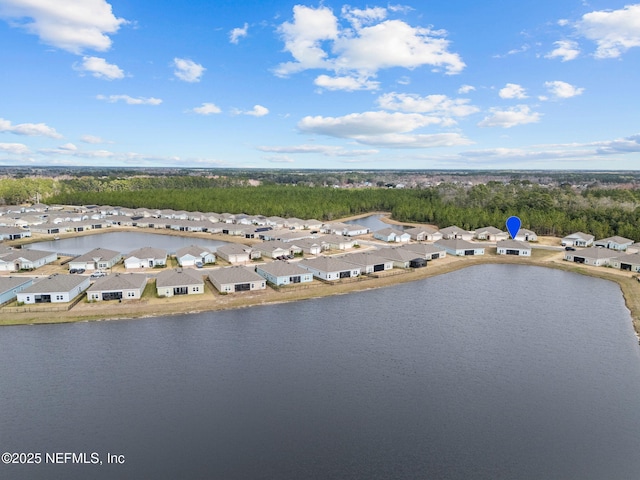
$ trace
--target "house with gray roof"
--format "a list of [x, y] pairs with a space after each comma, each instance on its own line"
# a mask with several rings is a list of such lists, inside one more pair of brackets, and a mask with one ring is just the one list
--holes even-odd
[[426, 260], [433, 260], [446, 257], [446, 250], [443, 248], [433, 244], [419, 243], [421, 244], [408, 244], [397, 248], [410, 251], [415, 253]]
[[469, 241], [473, 239], [473, 233], [469, 231], [460, 228], [454, 225], [440, 229], [439, 231], [442, 236], [442, 240], [459, 239]]
[[87, 297], [89, 301], [127, 300], [140, 299], [147, 282], [147, 276], [143, 274], [130, 273], [126, 274], [116, 273], [97, 279], [93, 285], [91, 285], [87, 291]]
[[0, 276], [0, 305], [4, 304], [13, 300], [17, 297], [17, 294], [33, 284], [34, 279], [30, 277], [15, 276]]
[[157, 275], [156, 280], [156, 290], [158, 296], [170, 297], [176, 295], [204, 294], [205, 289], [203, 276], [196, 270], [179, 268], [175, 269], [164, 270]]
[[565, 251], [564, 258], [567, 261], [595, 266], [605, 266], [610, 265], [612, 259], [617, 256], [620, 256], [619, 252], [617, 251], [599, 247], [591, 247], [575, 251]]
[[319, 243], [323, 246], [323, 250], [333, 249], [338, 250], [345, 250], [353, 248], [359, 244], [358, 240], [352, 237], [348, 237], [340, 235], [323, 235], [316, 238], [316, 242], [321, 242]]
[[351, 253], [340, 257], [340, 259], [346, 262], [354, 264], [360, 267], [362, 274], [370, 274], [393, 269], [393, 261], [382, 257], [376, 252], [358, 252], [356, 253]]
[[484, 247], [480, 245], [472, 243], [468, 241], [460, 239], [443, 239], [436, 242], [435, 245], [444, 248], [448, 254], [452, 255], [461, 256], [484, 255]]
[[291, 263], [283, 261], [276, 261], [256, 266], [256, 273], [263, 277], [269, 282], [277, 286], [285, 285], [289, 285], [312, 282], [313, 278], [313, 274], [295, 263]]
[[237, 266], [214, 269], [209, 273], [208, 278], [216, 289], [222, 293], [230, 293], [248, 291], [261, 290], [266, 289], [266, 279], [256, 273], [253, 267]]
[[636, 272], [640, 272], [640, 253], [629, 253], [631, 254], [622, 255], [611, 259], [610, 264], [613, 268], [616, 268], [625, 271]]
[[30, 249], [16, 249], [8, 250], [1, 254], [0, 255], [0, 271], [8, 271], [10, 272], [24, 270], [33, 270], [53, 262], [58, 258], [57, 253], [53, 252]]
[[27, 229], [20, 228], [11, 226], [0, 226], [0, 240], [12, 240], [19, 239], [27, 237], [31, 237], [31, 231]]
[[89, 287], [90, 281], [89, 276], [61, 274], [55, 274], [35, 282], [30, 286], [17, 293], [17, 301], [26, 304], [49, 303], [68, 303], [74, 299]]
[[237, 264], [246, 263], [250, 261], [252, 257], [251, 252], [252, 252], [252, 248], [248, 246], [235, 243], [232, 243], [216, 248], [216, 255], [226, 261], [232, 264]]
[[408, 242], [411, 238], [410, 234], [390, 227], [373, 232], [373, 237], [380, 240], [387, 242]]
[[320, 254], [323, 250], [331, 248], [328, 243], [324, 245], [317, 239], [309, 238], [307, 239], [301, 239], [291, 243], [291, 252], [294, 254], [301, 252], [305, 254], [312, 255], [316, 255]]
[[105, 270], [111, 268], [122, 260], [123, 255], [119, 252], [99, 247], [88, 252], [73, 259], [68, 263], [69, 269], [100, 270]]
[[634, 241], [630, 239], [618, 236], [612, 236], [614, 237], [609, 237], [595, 241], [594, 244], [597, 247], [603, 247], [609, 249], [620, 251], [625, 251], [628, 247], [634, 243]]
[[177, 250], [175, 254], [176, 259], [179, 265], [183, 267], [190, 266], [194, 266], [199, 262], [203, 264], [214, 264], [216, 259], [215, 254], [206, 248], [195, 245], [190, 245]]
[[262, 256], [274, 259], [279, 257], [286, 256], [292, 254], [291, 249], [292, 245], [293, 244], [275, 240], [277, 241], [269, 241], [257, 244], [253, 246], [253, 248], [260, 251]]
[[324, 256], [315, 258], [301, 260], [298, 264], [303, 268], [311, 272], [314, 277], [329, 281], [335, 281], [345, 278], [358, 277], [361, 273], [361, 267], [354, 264], [346, 262], [342, 258], [328, 257]]
[[530, 230], [524, 228], [520, 228], [514, 239], [518, 241], [535, 242], [537, 241], [537, 234], [534, 232]]
[[365, 235], [369, 233], [370, 229], [367, 227], [356, 224], [348, 224], [339, 232], [335, 232], [347, 236], [354, 236]]
[[509, 234], [493, 226], [477, 228], [474, 233], [474, 237], [478, 240], [488, 241], [495, 242], [502, 240], [506, 240], [509, 238]]
[[148, 247], [144, 247], [131, 252], [125, 257], [124, 264], [126, 269], [137, 268], [153, 268], [157, 266], [166, 266], [167, 258], [167, 252], [163, 249]]
[[530, 257], [532, 250], [531, 246], [528, 242], [524, 242], [508, 239], [497, 241], [496, 245], [497, 249], [497, 255], [505, 255], [526, 256]]
[[562, 246], [587, 247], [593, 245], [595, 236], [581, 232], [576, 232], [562, 238], [561, 243]]
[[393, 266], [397, 268], [410, 268], [412, 264], [414, 264], [416, 260], [422, 259], [422, 263], [424, 263], [424, 257], [419, 253], [409, 250], [403, 246], [401, 247], [392, 247], [382, 248], [376, 251], [375, 253], [380, 256], [393, 262]]
[[436, 241], [442, 239], [442, 234], [437, 229], [426, 226], [422, 226], [420, 227], [416, 227], [405, 229], [404, 232], [409, 234], [413, 240], [418, 241]]

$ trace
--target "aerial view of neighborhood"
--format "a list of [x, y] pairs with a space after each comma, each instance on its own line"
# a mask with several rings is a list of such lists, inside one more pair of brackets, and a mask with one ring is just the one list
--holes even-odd
[[0, 0], [0, 453], [1, 480], [637, 480], [640, 476], [640, 79], [640, 0], [540, 0], [535, 2], [283, 0], [268, 1]]
[[[409, 281], [479, 263], [513, 261], [573, 270], [614, 279], [622, 284], [637, 329], [640, 285], [633, 285], [640, 271], [640, 229], [636, 216], [638, 174], [551, 173], [403, 172], [256, 172], [221, 176], [202, 171], [184, 177], [184, 172], [138, 171], [103, 175], [63, 178], [40, 176], [4, 180], [5, 205], [0, 209], [2, 324], [37, 323], [157, 315], [221, 309], [322, 296]], [[157, 206], [194, 204], [201, 195], [208, 207], [219, 193], [221, 208], [211, 211], [145, 207], [143, 199], [150, 191]], [[333, 205], [313, 219], [286, 215], [318, 208], [308, 201], [315, 197]], [[456, 210], [450, 218], [459, 220], [459, 225], [437, 220], [436, 204]], [[526, 220], [511, 233], [504, 221], [513, 213]], [[600, 222], [586, 216], [591, 210], [604, 218]], [[124, 182], [131, 185], [120, 193], [112, 188]], [[226, 211], [230, 200], [238, 205], [239, 211]], [[164, 191], [160, 184], [186, 185]], [[13, 205], [5, 200], [26, 195]], [[251, 195], [264, 196], [264, 200], [252, 201]], [[118, 205], [104, 204], [104, 200], [117, 200]], [[73, 202], [74, 197], [95, 202]], [[156, 239], [170, 242], [159, 247]], [[362, 195], [372, 197], [364, 205]], [[286, 202], [272, 201], [292, 197]]]

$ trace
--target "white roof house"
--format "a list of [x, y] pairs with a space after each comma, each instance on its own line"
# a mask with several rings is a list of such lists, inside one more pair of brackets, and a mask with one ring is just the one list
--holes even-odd
[[269, 282], [278, 286], [312, 282], [313, 278], [313, 274], [309, 271], [296, 264], [282, 261], [274, 261], [276, 262], [267, 263], [256, 267], [256, 273], [263, 277]]
[[31, 285], [17, 294], [17, 301], [25, 304], [48, 303], [68, 303], [79, 295], [89, 287], [90, 281], [89, 276], [61, 274], [54, 274]]
[[157, 275], [156, 280], [156, 290], [158, 295], [168, 297], [176, 295], [203, 294], [205, 289], [203, 276], [193, 269], [172, 269], [168, 270], [164, 270]]
[[443, 239], [436, 242], [435, 245], [439, 246], [445, 249], [448, 254], [452, 255], [461, 256], [484, 255], [484, 247], [461, 239]]
[[191, 245], [186, 247], [181, 248], [176, 251], [175, 256], [179, 265], [184, 267], [187, 266], [194, 266], [197, 262], [201, 262], [204, 264], [210, 264], [215, 263], [215, 254], [206, 248], [195, 245]]
[[389, 227], [374, 232], [373, 234], [374, 238], [387, 242], [408, 242], [411, 238], [411, 234]]
[[619, 252], [617, 251], [604, 248], [594, 247], [590, 247], [577, 251], [566, 251], [564, 255], [564, 259], [571, 262], [595, 266], [603, 266], [610, 265], [611, 261], [614, 257], [619, 256]]
[[313, 276], [324, 280], [333, 281], [339, 280], [345, 278], [358, 277], [361, 273], [361, 268], [354, 264], [346, 262], [342, 259], [331, 257], [316, 257], [318, 258], [304, 259], [297, 263], [303, 268], [311, 272]]
[[125, 274], [116, 273], [98, 279], [87, 291], [87, 297], [89, 301], [118, 300], [131, 300], [140, 299], [147, 283], [147, 279], [146, 275], [133, 273]]
[[530, 244], [528, 242], [524, 242], [508, 239], [502, 240], [496, 243], [497, 250], [497, 254], [500, 255], [531, 256], [532, 249]]
[[68, 263], [69, 269], [101, 270], [111, 268], [122, 260], [123, 255], [119, 252], [99, 247], [73, 259]]
[[208, 278], [217, 290], [222, 293], [228, 293], [266, 289], [266, 279], [256, 273], [252, 267], [238, 266], [232, 266], [213, 270], [209, 273]]
[[606, 248], [620, 251], [624, 251], [635, 242], [633, 240], [618, 236], [612, 236], [614, 237], [609, 237], [595, 241], [594, 244], [597, 248], [598, 246]]
[[152, 268], [158, 266], [166, 266], [167, 252], [163, 249], [148, 247], [144, 247], [131, 252], [125, 257], [124, 264], [126, 269], [135, 268]]
[[562, 246], [587, 247], [593, 245], [594, 240], [595, 236], [581, 232], [576, 232], [562, 238], [561, 243]]

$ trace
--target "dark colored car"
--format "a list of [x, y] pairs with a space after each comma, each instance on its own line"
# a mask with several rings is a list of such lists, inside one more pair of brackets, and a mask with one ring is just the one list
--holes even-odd
[[576, 248], [570, 246], [566, 246], [565, 249], [565, 251], [576, 251]]
[[74, 274], [78, 273], [78, 270], [74, 268], [70, 269], [69, 272], [70, 274]]

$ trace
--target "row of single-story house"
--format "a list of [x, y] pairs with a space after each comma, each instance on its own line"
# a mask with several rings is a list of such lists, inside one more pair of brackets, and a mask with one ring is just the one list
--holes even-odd
[[34, 270], [48, 264], [56, 261], [58, 257], [57, 253], [53, 252], [30, 249], [17, 249], [5, 248], [0, 253], [0, 271], [11, 272], [15, 272], [23, 270]]
[[575, 251], [566, 251], [564, 255], [565, 260], [571, 262], [594, 266], [608, 266], [622, 270], [640, 272], [640, 253], [629, 253], [623, 254], [619, 251], [602, 247], [591, 247]]

